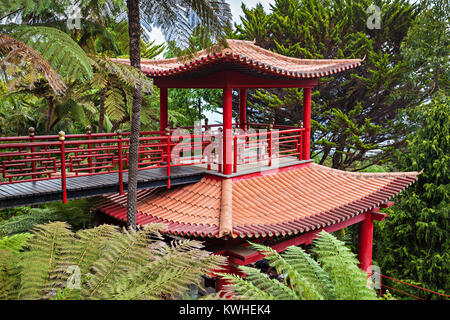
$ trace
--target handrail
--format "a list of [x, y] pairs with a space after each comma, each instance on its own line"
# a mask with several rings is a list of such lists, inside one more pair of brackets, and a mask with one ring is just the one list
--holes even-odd
[[[63, 201], [67, 202], [66, 180], [74, 176], [97, 175], [107, 173], [118, 173], [119, 191], [123, 195], [123, 173], [128, 171], [130, 139], [130, 132], [104, 133], [91, 133], [90, 127], [86, 134], [65, 134], [36, 136], [32, 129], [29, 136], [7, 137], [0, 137], [0, 185], [31, 181], [61, 179], [61, 186], [63, 193]], [[223, 132], [218, 124], [219, 128], [218, 132], [205, 131], [182, 134], [168, 128], [165, 132], [151, 131], [141, 132], [139, 139], [138, 170], [153, 168], [167, 168], [167, 185], [170, 189], [170, 167], [200, 164], [205, 164], [208, 170], [217, 164], [218, 172], [222, 172], [224, 158], [223, 145]], [[240, 165], [266, 161], [271, 165], [273, 159], [289, 156], [295, 156], [302, 161], [302, 136], [305, 128], [290, 128], [280, 130], [269, 124], [269, 131], [263, 130], [240, 132], [233, 131], [231, 144], [234, 154], [231, 158], [234, 173]], [[208, 129], [215, 125], [207, 125]]]
[[385, 275], [376, 272], [372, 272], [372, 274], [375, 274], [380, 276], [380, 284], [379, 293], [381, 297], [382, 295], [382, 288], [384, 287], [413, 297], [422, 300], [426, 300], [424, 299], [411, 294], [392, 287], [385, 285], [381, 279], [386, 278], [399, 283], [425, 291], [429, 292], [436, 295], [442, 296], [450, 299], [450, 295], [448, 295], [433, 291], [422, 287], [405, 282]]

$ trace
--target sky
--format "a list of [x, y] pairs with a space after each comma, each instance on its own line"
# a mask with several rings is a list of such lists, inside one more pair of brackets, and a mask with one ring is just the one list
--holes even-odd
[[[248, 8], [252, 8], [256, 6], [257, 3], [261, 3], [264, 7], [267, 12], [270, 8], [270, 4], [276, 2], [273, 0], [226, 0], [230, 5], [234, 23], [235, 22], [238, 23], [240, 22], [239, 16], [242, 15], [241, 4], [243, 1]], [[165, 40], [160, 30], [156, 28], [154, 28], [149, 36], [151, 40], [155, 40], [156, 44], [164, 43]]]

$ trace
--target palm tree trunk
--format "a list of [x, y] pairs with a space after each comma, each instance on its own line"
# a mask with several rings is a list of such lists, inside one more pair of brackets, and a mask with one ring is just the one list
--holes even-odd
[[53, 116], [54, 106], [54, 102], [52, 97], [49, 97], [48, 99], [49, 105], [47, 117], [46, 122], [46, 134], [49, 134], [51, 130], [51, 121]]
[[[142, 102], [142, 88], [141, 83], [137, 82], [134, 89], [133, 94], [132, 114], [130, 138], [129, 156], [130, 158], [128, 172], [128, 188], [127, 211], [127, 226], [135, 230], [136, 226], [137, 189], [138, 159], [139, 134], [140, 130], [140, 114]], [[127, 0], [129, 31], [129, 53], [131, 66], [140, 69], [140, 54], [141, 50], [140, 45], [140, 36], [141, 28], [140, 23], [139, 0]]]
[[106, 94], [108, 86], [107, 86], [103, 88], [100, 93], [100, 97], [99, 116], [98, 129], [98, 133], [103, 133], [103, 126], [105, 114], [105, 106]]

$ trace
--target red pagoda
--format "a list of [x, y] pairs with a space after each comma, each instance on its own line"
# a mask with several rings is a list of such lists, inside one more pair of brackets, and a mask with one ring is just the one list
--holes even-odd
[[[292, 245], [310, 244], [322, 229], [331, 233], [359, 222], [359, 253], [360, 267], [369, 273], [372, 259], [373, 222], [387, 217], [379, 210], [393, 204], [390, 199], [417, 180], [418, 172], [394, 173], [356, 173], [332, 169], [314, 163], [310, 158], [311, 116], [311, 89], [318, 85], [319, 78], [357, 67], [363, 62], [359, 59], [340, 60], [324, 59], [297, 59], [280, 55], [256, 46], [252, 41], [227, 40], [229, 47], [218, 52], [199, 51], [188, 63], [178, 59], [142, 60], [142, 70], [160, 88], [160, 131], [140, 132], [137, 223], [143, 225], [154, 222], [167, 224], [167, 234], [204, 239], [208, 250], [229, 257], [229, 269], [236, 271], [235, 266], [253, 263], [263, 258], [258, 252], [249, 249], [248, 241], [263, 243], [280, 252]], [[98, 205], [98, 210], [108, 216], [122, 221], [126, 221], [126, 203], [129, 133], [92, 133], [90, 128], [83, 134], [36, 136], [34, 129], [30, 127], [29, 136], [11, 137], [0, 137], [0, 208], [102, 195], [105, 200]], [[223, 124], [206, 124], [196, 127], [168, 127], [168, 88], [207, 88], [223, 90]], [[247, 88], [303, 88], [303, 120], [300, 126], [288, 126], [269, 123], [248, 123], [246, 112]], [[239, 90], [239, 115], [237, 123], [233, 123], [232, 110], [232, 90]], [[218, 289], [223, 285], [219, 278]]]
[[[387, 215], [378, 211], [393, 204], [389, 200], [417, 179], [418, 172], [396, 173], [356, 173], [337, 170], [313, 163], [310, 159], [311, 113], [311, 89], [317, 85], [319, 78], [358, 67], [363, 60], [297, 59], [280, 55], [264, 49], [249, 41], [227, 40], [229, 47], [219, 52], [199, 51], [192, 60], [186, 63], [176, 58], [161, 60], [143, 60], [141, 64], [142, 72], [154, 79], [154, 84], [160, 88], [160, 131], [174, 132], [174, 128], [168, 128], [168, 88], [214, 88], [223, 90], [223, 125], [211, 125], [207, 123], [194, 133], [200, 136], [200, 142], [184, 144], [192, 150], [201, 147], [197, 165], [207, 168], [200, 182], [169, 189], [159, 188], [140, 190], [138, 197], [137, 224], [157, 223], [167, 223], [167, 233], [190, 237], [204, 238], [211, 249], [229, 257], [230, 269], [235, 265], [246, 265], [261, 259], [261, 255], [247, 247], [247, 240], [266, 243], [279, 252], [291, 245], [310, 244], [320, 230], [333, 232], [359, 222], [359, 253], [360, 267], [369, 272], [372, 256], [373, 220], [384, 220]], [[302, 88], [304, 98], [302, 127], [291, 127], [272, 124], [255, 124], [247, 122], [246, 109], [246, 95], [249, 88]], [[126, 195], [109, 195], [106, 202], [99, 206], [99, 210], [117, 219], [126, 220]], [[239, 90], [239, 123], [232, 123], [232, 89]], [[217, 148], [208, 148], [216, 142]]]

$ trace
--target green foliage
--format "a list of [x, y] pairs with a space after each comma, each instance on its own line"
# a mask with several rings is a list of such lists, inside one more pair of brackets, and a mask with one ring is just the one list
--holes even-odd
[[[416, 125], [416, 132], [408, 137], [408, 149], [398, 152], [398, 166], [405, 171], [415, 171], [424, 170], [417, 182], [402, 193], [396, 200], [397, 205], [388, 211], [388, 218], [376, 227], [376, 239], [377, 243], [374, 257], [380, 264], [383, 273], [402, 280], [413, 283], [431, 290], [446, 293], [450, 292], [450, 253], [449, 230], [450, 186], [449, 182], [450, 144], [450, 110], [449, 97], [439, 92], [430, 103], [425, 104], [411, 112], [410, 121]], [[422, 291], [411, 293], [428, 298], [432, 296]]]
[[369, 300], [376, 299], [375, 291], [367, 286], [367, 275], [357, 267], [358, 261], [345, 244], [326, 232], [322, 231], [319, 237], [314, 243], [313, 251], [317, 259], [315, 260], [301, 248], [293, 246], [287, 248], [282, 256], [271, 248], [258, 244], [251, 244], [251, 247], [262, 253], [276, 271], [284, 277], [283, 282], [269, 278], [258, 270], [254, 268], [240, 266], [239, 268], [246, 276], [242, 278], [235, 275], [221, 274], [224, 278], [232, 282], [225, 291], [239, 299], [252, 299], [275, 300], [285, 299], [292, 300], [336, 300]]
[[86, 80], [92, 78], [92, 69], [90, 61], [86, 54], [72, 38], [67, 34], [57, 29], [44, 26], [33, 26], [8, 24], [10, 25], [1, 26], [0, 30], [6, 32], [16, 39], [25, 43], [40, 53], [61, 76], [76, 79]]
[[0, 239], [0, 250], [9, 250], [13, 252], [17, 253], [21, 251], [25, 248], [27, 240], [29, 240], [32, 236], [31, 234], [27, 233], [19, 233], [21, 234], [17, 234], [10, 236], [5, 236], [1, 238]]
[[414, 97], [419, 101], [430, 98], [440, 90], [446, 92], [450, 92], [450, 42], [449, 19], [450, 5], [448, 0], [429, 0], [421, 2], [422, 10], [410, 30], [402, 45], [402, 51], [405, 58], [408, 62], [409, 68], [405, 75], [409, 88], [409, 90], [404, 93]]
[[65, 204], [58, 202], [46, 205], [41, 208], [31, 208], [27, 207], [19, 208], [15, 208], [14, 210], [8, 209], [4, 211], [7, 219], [0, 222], [0, 235], [10, 235], [25, 232], [39, 224], [44, 224], [53, 221], [63, 221], [68, 223], [76, 230], [83, 228], [90, 227], [92, 223], [92, 219], [91, 208], [95, 200], [91, 199], [81, 199], [79, 200], [73, 200]]
[[[360, 169], [375, 164], [382, 164], [391, 158], [394, 150], [401, 144], [406, 131], [403, 123], [397, 119], [398, 110], [410, 106], [414, 100], [401, 94], [405, 88], [404, 73], [408, 66], [401, 54], [401, 44], [417, 14], [416, 6], [407, 1], [382, 0], [374, 2], [381, 9], [381, 29], [368, 30], [366, 22], [370, 15], [365, 11], [374, 1], [368, 0], [360, 1], [278, 0], [271, 6], [270, 12], [266, 13], [260, 5], [250, 10], [243, 5], [244, 14], [234, 36], [241, 39], [256, 40], [256, 44], [278, 53], [291, 57], [308, 59], [365, 58], [361, 67], [321, 79], [317, 90], [313, 90], [312, 117], [313, 147], [312, 156], [320, 155], [319, 163], [323, 164], [330, 158], [332, 167], [340, 169]], [[263, 123], [272, 120], [280, 124], [297, 125], [302, 117], [302, 112], [299, 108], [303, 103], [302, 91], [298, 89], [275, 89], [271, 90], [257, 90], [249, 94], [249, 109], [247, 113], [250, 121]]]
[[170, 299], [187, 291], [189, 285], [199, 285], [202, 275], [219, 268], [225, 263], [225, 258], [204, 251], [200, 242], [192, 240], [176, 240], [167, 245], [158, 231], [163, 225], [147, 225], [140, 231], [120, 230], [116, 227], [108, 225], [72, 232], [67, 224], [62, 222], [55, 222], [45, 225], [38, 225], [33, 231], [33, 237], [28, 240], [28, 250], [22, 253], [13, 253], [9, 251], [0, 251], [0, 293], [2, 298], [41, 299]]

